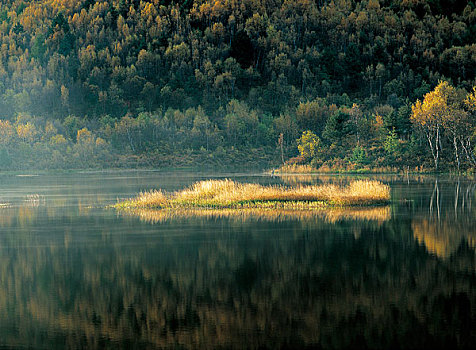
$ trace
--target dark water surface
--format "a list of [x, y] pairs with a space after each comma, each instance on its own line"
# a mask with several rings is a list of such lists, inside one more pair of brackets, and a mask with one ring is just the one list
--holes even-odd
[[[143, 190], [162, 188], [169, 191], [180, 189], [198, 180], [213, 177], [205, 174], [142, 172], [107, 172], [27, 177], [0, 174], [0, 348], [125, 348], [241, 348], [376, 348], [476, 348], [476, 182], [464, 178], [384, 176], [378, 178], [392, 186], [392, 204], [388, 207], [314, 214], [273, 213], [269, 211], [242, 214], [168, 215], [144, 213], [125, 215], [103, 207]], [[274, 178], [261, 176], [223, 174], [236, 180], [266, 183], [323, 182], [347, 182], [347, 177]]]

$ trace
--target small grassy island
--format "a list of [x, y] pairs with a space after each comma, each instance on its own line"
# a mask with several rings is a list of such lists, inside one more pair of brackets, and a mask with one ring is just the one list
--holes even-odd
[[114, 207], [118, 209], [241, 209], [248, 208], [271, 209], [308, 210], [330, 207], [367, 206], [387, 204], [390, 200], [390, 190], [389, 186], [375, 180], [360, 180], [354, 181], [345, 186], [339, 186], [332, 184], [289, 187], [276, 185], [266, 186], [250, 183], [240, 183], [230, 180], [209, 180], [198, 182], [186, 189], [169, 194], [157, 190], [141, 193], [135, 198], [117, 203]]

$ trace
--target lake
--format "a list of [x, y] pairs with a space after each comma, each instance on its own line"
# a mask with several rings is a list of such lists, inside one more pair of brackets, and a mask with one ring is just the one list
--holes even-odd
[[315, 212], [277, 212], [269, 211], [172, 213], [152, 212], [121, 213], [105, 207], [141, 191], [156, 188], [175, 191], [205, 178], [231, 178], [237, 181], [286, 184], [331, 182], [344, 183], [355, 177], [340, 176], [271, 177], [258, 174], [213, 174], [180, 172], [118, 171], [114, 172], [85, 172], [31, 176], [0, 175], [0, 348], [35, 348], [48, 349], [79, 348], [144, 349], [169, 348], [331, 348], [474, 348], [476, 341], [476, 182], [465, 177], [399, 176], [370, 176], [389, 184], [392, 189], [392, 204], [386, 207]]

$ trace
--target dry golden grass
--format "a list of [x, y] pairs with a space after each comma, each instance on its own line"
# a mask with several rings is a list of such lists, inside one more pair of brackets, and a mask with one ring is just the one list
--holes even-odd
[[164, 208], [168, 206], [168, 199], [162, 191], [158, 190], [154, 190], [147, 192], [142, 192], [134, 199], [130, 201], [134, 203], [134, 207], [147, 208]]
[[241, 210], [229, 209], [215, 209], [211, 210], [203, 209], [186, 209], [168, 210], [138, 209], [126, 211], [126, 215], [131, 215], [140, 218], [142, 221], [153, 224], [166, 222], [184, 218], [193, 218], [220, 219], [225, 218], [237, 221], [244, 222], [251, 220], [270, 222], [279, 222], [291, 220], [298, 220], [304, 222], [319, 219], [323, 220], [328, 223], [335, 223], [344, 220], [348, 220], [371, 221], [381, 223], [388, 221], [391, 217], [391, 211], [389, 206], [382, 207], [362, 208], [339, 208], [311, 210], [289, 210], [279, 209], [273, 210], [258, 208], [250, 208]]
[[296, 187], [274, 186], [266, 186], [249, 183], [244, 184], [228, 180], [209, 180], [195, 183], [187, 189], [176, 192], [168, 196], [161, 191], [142, 192], [137, 198], [116, 204], [116, 208], [155, 208], [159, 209], [168, 208], [207, 208], [211, 209], [226, 208], [240, 209], [247, 208], [288, 209], [298, 210], [307, 209], [317, 209], [330, 206], [354, 206], [371, 205], [387, 203], [390, 199], [390, 187], [378, 181], [364, 180], [353, 181], [348, 186], [340, 186], [332, 184], [322, 185], [301, 185]]

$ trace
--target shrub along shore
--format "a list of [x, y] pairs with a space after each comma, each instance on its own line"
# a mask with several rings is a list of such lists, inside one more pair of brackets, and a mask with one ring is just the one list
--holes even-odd
[[186, 189], [169, 194], [157, 190], [141, 193], [135, 198], [117, 203], [114, 207], [118, 209], [238, 209], [249, 208], [303, 210], [321, 209], [328, 207], [365, 206], [387, 204], [390, 200], [390, 187], [378, 181], [364, 180], [354, 181], [345, 186], [338, 186], [333, 184], [290, 187], [275, 185], [270, 186], [248, 183], [240, 183], [230, 180], [209, 180], [196, 183]]

